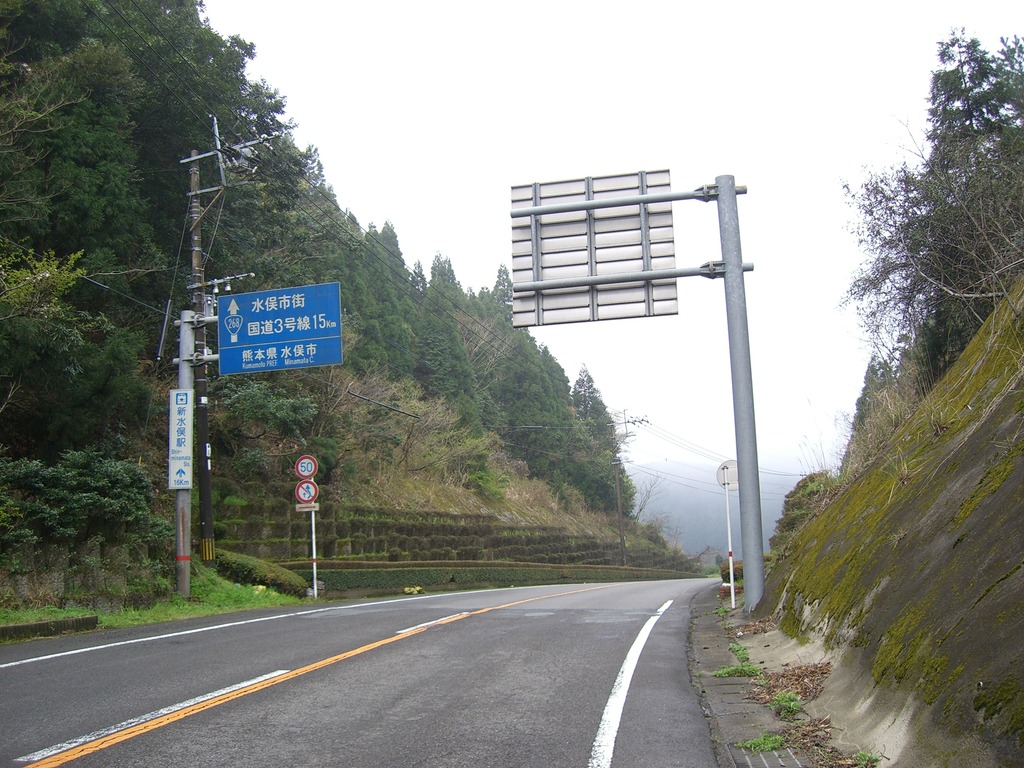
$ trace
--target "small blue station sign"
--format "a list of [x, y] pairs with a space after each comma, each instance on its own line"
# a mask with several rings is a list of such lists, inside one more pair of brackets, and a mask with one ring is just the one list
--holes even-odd
[[221, 375], [287, 370], [295, 368], [342, 364], [340, 284], [335, 282], [274, 290], [218, 296], [218, 333], [219, 371]]

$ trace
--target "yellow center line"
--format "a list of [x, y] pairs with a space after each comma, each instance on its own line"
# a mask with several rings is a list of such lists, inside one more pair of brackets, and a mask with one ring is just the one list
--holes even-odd
[[441, 626], [473, 616], [480, 615], [496, 610], [509, 608], [540, 600], [608, 588], [614, 585], [606, 584], [547, 595], [536, 596], [452, 616], [427, 626], [416, 628], [399, 635], [391, 636], [239, 689], [192, 705], [79, 745], [36, 762], [26, 764], [26, 768], [53, 768], [94, 753], [212, 708], [359, 655], [424, 632], [433, 627]]

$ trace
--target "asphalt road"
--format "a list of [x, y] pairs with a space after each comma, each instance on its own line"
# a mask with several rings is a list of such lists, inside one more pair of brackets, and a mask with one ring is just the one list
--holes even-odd
[[703, 579], [639, 583], [570, 585], [438, 594], [383, 600], [313, 605], [0, 646], [0, 766], [354, 766], [656, 768], [709, 768], [716, 765], [709, 730], [687, 672], [686, 648], [690, 598], [709, 581]]

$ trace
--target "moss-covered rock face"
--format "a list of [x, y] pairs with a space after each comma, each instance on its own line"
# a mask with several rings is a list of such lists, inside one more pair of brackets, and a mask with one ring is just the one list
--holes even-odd
[[[955, 366], [893, 438], [889, 451], [852, 483], [838, 499], [796, 532], [783, 554], [775, 560], [758, 613], [775, 612], [782, 628], [793, 636], [820, 635], [834, 651], [856, 646], [867, 684], [893, 687], [930, 706], [933, 720], [952, 733], [979, 733], [1015, 765], [1024, 764], [1024, 549], [1024, 322], [1005, 306], [995, 312]], [[942, 429], [936, 429], [936, 414], [941, 414]]]

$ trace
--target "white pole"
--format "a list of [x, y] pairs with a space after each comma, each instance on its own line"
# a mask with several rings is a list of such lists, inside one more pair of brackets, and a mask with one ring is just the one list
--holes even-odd
[[314, 600], [318, 598], [317, 569], [316, 529], [315, 524], [315, 509], [310, 509], [311, 525], [312, 560], [312, 579], [313, 583], [312, 587]]
[[[727, 529], [727, 539], [729, 568], [731, 601], [731, 606], [734, 610], [736, 604], [733, 550], [731, 535], [731, 520], [729, 504], [729, 484], [727, 479], [724, 484], [725, 490]], [[314, 570], [315, 568], [315, 558], [314, 560]]]

